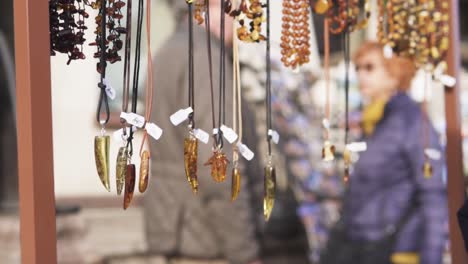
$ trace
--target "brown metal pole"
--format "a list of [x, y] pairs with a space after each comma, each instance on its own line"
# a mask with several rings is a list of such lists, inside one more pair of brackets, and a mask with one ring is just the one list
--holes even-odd
[[[448, 187], [448, 201], [449, 213], [450, 235], [452, 264], [467, 264], [468, 260], [457, 219], [457, 212], [464, 202], [465, 196], [465, 188], [463, 170], [463, 158], [461, 128], [460, 97], [460, 84], [459, 81], [455, 87], [445, 89], [446, 132], [447, 138], [447, 149]], [[448, 73], [459, 80], [460, 66], [461, 66], [460, 47], [459, 15], [458, 0], [450, 0], [450, 34], [451, 38], [448, 56]]]
[[57, 264], [54, 184], [53, 167], [52, 124], [50, 62], [48, 0], [14, 0], [14, 18], [17, 102], [17, 120], [19, 184], [21, 250], [22, 264]]

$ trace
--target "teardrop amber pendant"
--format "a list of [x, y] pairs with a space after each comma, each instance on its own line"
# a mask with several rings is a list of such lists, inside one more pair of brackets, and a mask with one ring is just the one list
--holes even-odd
[[198, 183], [197, 172], [198, 150], [198, 140], [192, 135], [185, 139], [184, 144], [184, 155], [185, 171], [187, 179], [189, 183], [194, 194], [198, 193]]
[[147, 189], [149, 181], [149, 175], [150, 157], [149, 152], [145, 150], [142, 154], [141, 158], [140, 169], [139, 188], [140, 193], [144, 193]]
[[221, 182], [225, 181], [226, 177], [227, 167], [229, 163], [229, 161], [224, 153], [220, 150], [215, 150], [212, 157], [203, 165], [207, 166], [211, 166], [211, 175], [215, 182]]
[[425, 162], [423, 166], [424, 177], [427, 179], [430, 179], [433, 175], [433, 168], [430, 162], [429, 161], [425, 161]]
[[328, 140], [324, 142], [324, 146], [322, 150], [322, 158], [323, 160], [328, 162], [329, 161], [333, 161], [335, 158], [335, 147], [336, 146], [332, 145]]
[[136, 178], [135, 165], [133, 164], [127, 164], [127, 169], [125, 181], [125, 186], [124, 203], [123, 208], [126, 209], [129, 207], [133, 197], [135, 185], [135, 176]]
[[275, 198], [276, 184], [276, 171], [272, 164], [270, 162], [265, 168], [264, 173], [265, 171], [264, 188], [264, 217], [266, 221], [268, 221], [271, 215], [274, 205]]
[[116, 179], [117, 195], [121, 195], [125, 182], [126, 173], [128, 160], [128, 152], [126, 147], [121, 147], [119, 150], [117, 158], [116, 175]]
[[110, 138], [110, 136], [96, 136], [94, 145], [95, 159], [97, 171], [100, 179], [105, 188], [110, 192], [109, 165], [110, 165], [109, 160]]
[[231, 201], [235, 201], [237, 198], [240, 192], [241, 180], [240, 170], [236, 167], [232, 169], [232, 177], [231, 196]]

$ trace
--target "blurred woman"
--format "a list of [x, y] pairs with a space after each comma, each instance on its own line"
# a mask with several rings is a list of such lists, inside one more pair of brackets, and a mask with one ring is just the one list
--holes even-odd
[[361, 93], [366, 104], [363, 114], [362, 126], [364, 134], [363, 140], [367, 143], [367, 151], [363, 152], [354, 167], [345, 201], [341, 228], [337, 228], [332, 236], [327, 250], [322, 259], [327, 264], [339, 263], [382, 264], [388, 263], [415, 264], [441, 264], [446, 234], [445, 222], [447, 215], [445, 186], [442, 180], [443, 159], [429, 160], [433, 170], [432, 177], [425, 177], [423, 169], [425, 161], [425, 146], [442, 152], [437, 135], [426, 115], [414, 101], [406, 94], [415, 73], [415, 67], [411, 61], [395, 56], [388, 58], [384, 57], [382, 45], [374, 42], [367, 42], [357, 52], [354, 58]]

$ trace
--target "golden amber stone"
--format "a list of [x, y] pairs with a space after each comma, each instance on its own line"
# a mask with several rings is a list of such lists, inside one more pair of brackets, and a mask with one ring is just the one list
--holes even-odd
[[187, 179], [194, 193], [198, 192], [197, 166], [198, 156], [198, 141], [194, 136], [190, 136], [184, 140], [184, 157], [185, 171]]
[[136, 178], [135, 165], [133, 164], [128, 164], [127, 166], [125, 182], [125, 186], [124, 203], [123, 208], [126, 209], [129, 207], [131, 202], [133, 198], [135, 184]]
[[268, 221], [271, 215], [272, 211], [274, 207], [275, 198], [276, 186], [276, 171], [272, 164], [270, 163], [265, 167], [264, 171], [265, 175], [264, 176], [264, 217], [266, 221]]
[[321, 15], [326, 13], [332, 6], [332, 1], [326, 0], [319, 0], [315, 3], [314, 10], [317, 14], [321, 14]]
[[236, 167], [232, 169], [232, 177], [231, 196], [231, 201], [235, 201], [237, 199], [238, 195], [240, 192], [240, 185], [241, 183], [240, 170]]
[[96, 136], [94, 145], [95, 159], [97, 171], [100, 179], [105, 188], [110, 192], [109, 167], [110, 163], [109, 162], [110, 137], [111, 136]]
[[433, 169], [431, 163], [428, 161], [426, 161], [423, 166], [424, 177], [427, 179], [430, 179], [432, 177], [433, 173]]
[[225, 181], [227, 168], [229, 161], [226, 156], [222, 151], [218, 150], [214, 151], [213, 156], [203, 165], [207, 166], [211, 166], [211, 175], [215, 182], [221, 182]]
[[117, 194], [121, 195], [125, 182], [126, 172], [128, 161], [128, 151], [126, 147], [121, 147], [119, 150], [117, 158], [116, 174], [116, 178]]
[[333, 161], [335, 158], [335, 147], [336, 146], [332, 145], [328, 140], [324, 142], [324, 146], [322, 150], [322, 158], [323, 160], [328, 162], [329, 161]]
[[142, 153], [140, 166], [139, 189], [140, 193], [144, 193], [147, 189], [149, 180], [150, 160], [150, 156], [148, 151], [146, 150]]

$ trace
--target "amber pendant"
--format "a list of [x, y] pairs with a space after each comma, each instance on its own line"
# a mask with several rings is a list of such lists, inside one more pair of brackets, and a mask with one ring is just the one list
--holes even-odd
[[149, 181], [149, 175], [150, 157], [149, 152], [145, 150], [142, 154], [141, 158], [140, 169], [139, 188], [140, 193], [144, 193], [147, 189]]
[[335, 158], [335, 147], [336, 146], [332, 145], [328, 140], [324, 142], [324, 146], [322, 150], [322, 158], [323, 160], [328, 162], [329, 161], [333, 161]]
[[427, 179], [430, 179], [433, 175], [433, 169], [431, 163], [429, 161], [425, 161], [424, 165], [423, 166], [424, 177]]
[[110, 191], [109, 168], [110, 163], [109, 162], [110, 137], [111, 136], [96, 136], [95, 139], [94, 149], [96, 166], [99, 177], [102, 183], [107, 190]]
[[231, 201], [235, 201], [237, 198], [240, 192], [241, 180], [240, 170], [236, 167], [232, 169], [232, 177], [231, 196]]
[[126, 173], [128, 160], [128, 152], [126, 147], [121, 147], [119, 150], [117, 158], [116, 175], [116, 179], [117, 195], [121, 195], [125, 182]]
[[215, 150], [212, 157], [203, 165], [207, 166], [211, 166], [211, 175], [215, 182], [221, 182], [225, 181], [227, 168], [229, 161], [224, 153], [220, 150]]
[[271, 215], [274, 205], [275, 198], [276, 184], [276, 171], [272, 164], [270, 162], [265, 168], [264, 191], [264, 217], [266, 221], [268, 221]]
[[314, 7], [314, 12], [315, 12], [322, 15], [326, 13], [333, 5], [332, 1], [328, 0], [317, 0]]
[[126, 209], [128, 208], [132, 200], [134, 192], [136, 176], [135, 169], [135, 165], [133, 164], [128, 164], [127, 167], [126, 171], [125, 186], [124, 203], [123, 208]]
[[193, 193], [198, 193], [198, 184], [197, 171], [198, 149], [198, 141], [195, 137], [191, 136], [186, 138], [184, 144], [184, 155], [185, 171], [187, 179], [192, 189]]

